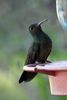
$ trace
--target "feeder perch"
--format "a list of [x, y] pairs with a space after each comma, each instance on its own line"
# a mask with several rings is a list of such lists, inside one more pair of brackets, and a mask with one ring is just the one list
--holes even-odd
[[37, 64], [32, 64], [24, 66], [23, 70], [30, 72], [34, 72], [32, 73], [36, 72], [46, 74], [48, 75], [50, 86], [51, 94], [54, 95], [67, 95], [67, 61], [57, 61], [47, 64], [43, 64], [35, 65]]

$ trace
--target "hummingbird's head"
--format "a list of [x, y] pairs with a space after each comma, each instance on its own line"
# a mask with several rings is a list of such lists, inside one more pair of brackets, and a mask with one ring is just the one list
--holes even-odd
[[41, 24], [48, 20], [49, 19], [44, 19], [46, 20], [43, 20], [38, 23], [33, 24], [29, 26], [29, 31], [32, 33], [34, 33], [38, 31], [39, 30], [41, 30]]

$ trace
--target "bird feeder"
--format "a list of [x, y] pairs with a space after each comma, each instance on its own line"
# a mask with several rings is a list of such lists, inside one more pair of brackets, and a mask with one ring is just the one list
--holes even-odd
[[67, 0], [56, 0], [56, 6], [57, 16], [60, 23], [67, 32]]
[[54, 95], [67, 95], [67, 61], [59, 61], [55, 62], [47, 64], [40, 64], [35, 66], [35, 64], [32, 64], [24, 66], [23, 70], [30, 72], [34, 72], [33, 73], [35, 72], [44, 74], [48, 75], [50, 87], [51, 94]]

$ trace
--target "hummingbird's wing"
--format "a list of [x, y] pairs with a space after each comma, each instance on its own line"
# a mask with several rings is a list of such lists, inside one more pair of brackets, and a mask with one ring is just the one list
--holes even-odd
[[[37, 58], [39, 54], [39, 44], [34, 42], [30, 48], [29, 49], [26, 61], [25, 60], [25, 65], [32, 64], [34, 64], [35, 63]], [[20, 83], [24, 81], [29, 81], [33, 79], [36, 75], [37, 73], [30, 72], [24, 71], [21, 76], [19, 80], [19, 84]]]

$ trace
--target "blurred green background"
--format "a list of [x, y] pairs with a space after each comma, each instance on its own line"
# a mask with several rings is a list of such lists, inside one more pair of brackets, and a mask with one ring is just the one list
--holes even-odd
[[49, 83], [47, 75], [39, 74], [38, 73], [37, 77], [30, 82], [29, 83], [25, 83], [19, 84], [18, 82], [20, 75], [21, 75], [24, 63], [29, 47], [33, 40], [28, 30], [29, 25], [33, 23], [38, 22], [44, 19], [44, 18], [48, 18], [49, 20], [48, 22], [42, 25], [43, 30], [50, 36], [53, 42], [53, 46], [51, 54], [49, 57], [49, 60], [53, 61], [62, 60], [66, 60], [67, 58], [67, 35], [65, 31], [62, 28], [57, 18], [55, 4], [56, 1], [54, 0], [0, 0], [0, 100], [38, 100], [67, 100], [67, 97], [65, 96], [51, 96], [50, 92]]

